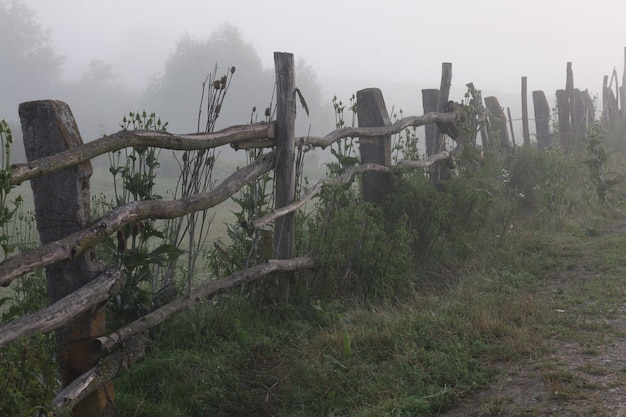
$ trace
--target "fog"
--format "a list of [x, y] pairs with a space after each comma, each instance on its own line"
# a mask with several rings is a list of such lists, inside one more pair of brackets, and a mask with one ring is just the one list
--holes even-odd
[[[497, 95], [502, 105], [518, 109], [521, 76], [528, 76], [528, 91], [543, 89], [550, 96], [557, 88], [564, 88], [566, 63], [572, 61], [576, 87], [600, 93], [603, 76], [617, 68], [621, 78], [626, 40], [623, 18], [626, 13], [626, 1], [598, 0], [587, 4], [562, 0], [507, 2], [500, 0], [467, 0], [431, 1], [388, 0], [384, 2], [346, 0], [339, 1], [319, 0], [312, 2], [277, 0], [256, 1], [242, 0], [211, 2], [200, 0], [138, 0], [131, 2], [119, 0], [24, 0], [48, 35], [56, 52], [64, 57], [60, 76], [66, 82], [78, 82], [95, 60], [110, 66], [111, 92], [125, 91], [125, 101], [107, 100], [116, 110], [108, 112], [102, 110], [107, 103], [96, 104], [100, 114], [88, 116], [89, 100], [64, 93], [62, 87], [55, 98], [67, 96], [87, 139], [116, 129], [115, 118], [142, 103], [139, 99], [153, 81], [163, 75], [166, 61], [182, 38], [205, 39], [226, 23], [237, 29], [243, 40], [252, 46], [266, 71], [273, 74], [273, 51], [293, 52], [297, 61], [309, 65], [318, 87], [319, 101], [332, 114], [331, 98], [335, 95], [346, 101], [358, 88], [381, 87], [389, 108], [403, 109], [405, 114], [422, 114], [420, 89], [439, 87], [441, 62], [452, 62], [453, 76], [452, 99], [462, 100], [466, 83], [472, 82], [487, 95]], [[328, 124], [319, 117], [308, 122], [313, 134], [325, 134]], [[189, 92], [189, 108], [197, 109], [199, 90]], [[249, 107], [235, 117], [243, 124], [249, 119]], [[173, 131], [193, 131], [195, 126], [175, 125]], [[269, 95], [272, 85], [259, 85], [260, 94]], [[25, 99], [40, 98], [35, 91], [24, 95]], [[206, 61], [206, 72], [211, 71], [215, 62]], [[225, 69], [232, 62], [219, 62]]]

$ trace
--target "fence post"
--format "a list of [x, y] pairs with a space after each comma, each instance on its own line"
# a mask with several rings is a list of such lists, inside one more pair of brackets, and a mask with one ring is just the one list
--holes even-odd
[[[37, 226], [42, 243], [48, 243], [65, 237], [84, 228], [90, 221], [90, 192], [89, 179], [92, 174], [91, 162], [85, 162], [76, 166], [30, 181], [33, 192]], [[19, 104], [19, 111], [27, 160], [30, 161], [55, 154], [83, 144], [78, 128], [68, 105], [59, 101], [45, 100]], [[68, 324], [56, 330], [56, 345], [63, 386], [67, 386], [72, 381], [95, 365], [100, 356], [92, 349], [92, 339], [105, 335], [105, 313], [102, 307], [94, 306], [91, 310], [81, 315]], [[50, 265], [46, 269], [47, 284], [50, 304], [55, 302], [93, 280], [102, 270], [102, 265], [97, 261], [94, 249], [88, 249], [70, 260]], [[74, 408], [73, 415], [84, 417], [94, 417], [113, 416], [115, 412], [113, 387], [111, 381], [86, 398]]]
[[522, 80], [522, 122], [523, 138], [523, 142], [524, 146], [530, 146], [529, 120], [528, 119], [528, 108], [527, 85], [527, 77], [523, 75]]
[[517, 145], [516, 144], [514, 130], [512, 122], [512, 118], [510, 109], [511, 108], [507, 107], [507, 111], [508, 119], [510, 134], [513, 146], [514, 149]]
[[[437, 106], [439, 95], [439, 89], [421, 89], [424, 115], [425, 114], [437, 111]], [[436, 124], [433, 123], [424, 125], [425, 133], [426, 156], [430, 156], [436, 153], [437, 145], [437, 129]]]
[[533, 91], [533, 100], [534, 110], [537, 141], [538, 150], [543, 150], [550, 146], [550, 107], [543, 91]]
[[[274, 56], [276, 80], [276, 131], [275, 136], [277, 151], [275, 174], [275, 208], [280, 208], [293, 202], [295, 198], [295, 128], [296, 106], [295, 98], [296, 94], [294, 57], [292, 53], [283, 53], [275, 52]], [[274, 230], [274, 257], [278, 259], [287, 259], [292, 258], [295, 251], [295, 218], [294, 213], [289, 213], [276, 219]], [[277, 298], [279, 303], [284, 303], [288, 301], [291, 284], [294, 276], [294, 272], [281, 272], [279, 276], [278, 297], [269, 296], [273, 298]]]
[[586, 103], [582, 91], [576, 88], [574, 90], [574, 95], [573, 110], [572, 112], [573, 116], [572, 120], [573, 128], [574, 139], [576, 143], [582, 143], [586, 137], [587, 119]]
[[484, 97], [485, 104], [488, 109], [490, 114], [489, 118], [493, 133], [494, 131], [493, 138], [498, 137], [500, 142], [501, 149], [507, 149], [511, 147], [511, 145], [506, 124], [507, 119], [502, 108], [496, 96]]
[[[446, 112], [451, 84], [452, 74], [452, 64], [444, 62], [442, 65], [442, 73], [437, 104], [437, 112], [442, 113]], [[448, 179], [450, 174], [449, 169], [445, 163], [441, 162], [437, 162], [431, 166], [431, 171], [430, 183], [435, 185], [440, 183], [440, 181]], [[435, 125], [436, 139], [436, 146], [435, 153], [445, 150], [445, 139], [443, 135]]]
[[624, 49], [624, 63], [622, 79], [622, 85], [620, 93], [621, 93], [620, 97], [621, 103], [620, 115], [622, 124], [626, 126], [626, 46]]
[[566, 153], [569, 153], [571, 144], [571, 135], [570, 112], [570, 103], [568, 99], [568, 95], [566, 90], [560, 89], [556, 91], [557, 110], [560, 144]]
[[[357, 91], [357, 111], [358, 123], [360, 127], [377, 127], [388, 126], [390, 122], [383, 96], [381, 90], [377, 88], [370, 88]], [[389, 135], [373, 137], [363, 137], [359, 138], [359, 147], [361, 159], [361, 163], [374, 163], [387, 166], [391, 166], [391, 140]], [[389, 188], [389, 175], [382, 173], [375, 173], [371, 172], [362, 174], [362, 190], [361, 190], [363, 201], [381, 204]]]

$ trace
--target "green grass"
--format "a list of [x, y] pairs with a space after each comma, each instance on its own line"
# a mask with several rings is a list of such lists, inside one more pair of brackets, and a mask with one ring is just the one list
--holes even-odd
[[493, 371], [489, 365], [494, 361], [508, 361], [539, 354], [542, 349], [540, 325], [553, 319], [552, 306], [540, 304], [521, 288], [521, 283], [535, 279], [508, 273], [478, 271], [464, 275], [458, 284], [444, 288], [433, 286], [396, 304], [366, 305], [352, 302], [310, 302], [284, 309], [256, 308], [227, 299], [209, 303], [164, 325], [155, 352], [116, 381], [118, 402], [124, 416], [210, 415], [274, 415], [297, 416], [339, 415], [364, 416], [427, 415], [453, 406], [464, 396], [487, 383]]
[[[626, 259], [620, 248], [626, 244], [624, 233], [601, 233], [592, 237], [571, 229], [562, 233], [520, 232], [517, 245], [503, 246], [498, 262], [468, 265], [446, 272], [447, 281], [426, 281], [403, 300], [375, 304], [352, 301], [302, 299], [288, 307], [261, 307], [228, 295], [173, 319], [161, 327], [154, 351], [115, 382], [121, 416], [219, 415], [228, 416], [260, 415], [299, 416], [339, 415], [352, 416], [431, 416], [455, 406], [459, 401], [489, 383], [498, 371], [497, 364], [540, 358], [551, 351], [549, 340], [556, 338], [578, 342], [582, 353], [595, 356], [611, 338], [619, 336], [612, 327], [601, 322], [622, 305], [625, 290], [621, 272]], [[553, 401], [566, 401], [584, 393], [576, 383], [575, 372], [558, 362], [545, 360], [537, 370]], [[494, 397], [481, 405], [486, 415], [497, 415], [507, 399]], [[599, 368], [580, 368], [585, 372], [598, 374], [606, 371]], [[587, 270], [599, 271], [592, 279], [579, 272]]]

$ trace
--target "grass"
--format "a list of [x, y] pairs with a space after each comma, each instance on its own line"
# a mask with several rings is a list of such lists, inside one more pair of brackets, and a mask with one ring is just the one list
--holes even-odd
[[552, 305], [539, 303], [524, 287], [537, 279], [525, 273], [493, 271], [473, 271], [463, 274], [455, 285], [429, 285], [401, 302], [370, 306], [355, 302], [304, 302], [286, 309], [256, 308], [227, 297], [207, 304], [162, 326], [157, 351], [116, 381], [118, 401], [123, 416], [209, 415], [273, 415], [306, 416], [329, 415], [371, 416], [390, 415], [429, 415], [453, 406], [468, 393], [485, 385], [494, 372], [489, 363], [516, 360], [543, 352], [541, 325], [554, 320]]
[[[446, 282], [426, 281], [416, 291], [400, 301], [369, 304], [352, 300], [301, 300], [288, 307], [260, 307], [227, 295], [162, 325], [154, 352], [115, 382], [121, 416], [219, 415], [228, 416], [260, 415], [299, 416], [339, 415], [352, 416], [433, 416], [455, 406], [460, 400], [490, 383], [499, 371], [498, 364], [548, 357], [553, 348], [550, 339], [577, 343], [579, 353], [595, 356], [620, 332], [602, 321], [620, 307], [625, 290], [621, 275], [626, 256], [619, 250], [626, 242], [622, 233], [589, 235], [574, 229], [559, 233], [521, 232], [516, 249], [504, 247], [499, 262], [467, 266], [446, 272]], [[588, 364], [572, 370], [559, 361], [543, 360], [537, 371], [541, 381], [548, 387], [545, 397], [562, 403], [589, 396], [590, 385], [580, 383], [579, 373], [602, 376], [609, 370]], [[503, 395], [484, 400], [481, 407], [485, 415], [498, 415], [511, 400]], [[579, 272], [587, 270], [599, 271], [593, 279]]]

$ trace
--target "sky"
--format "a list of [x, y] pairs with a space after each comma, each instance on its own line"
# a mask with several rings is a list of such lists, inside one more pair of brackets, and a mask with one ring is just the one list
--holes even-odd
[[325, 78], [344, 79], [351, 82], [363, 80], [363, 88], [372, 87], [375, 81], [409, 83], [439, 87], [442, 62], [452, 62], [453, 86], [463, 86], [471, 80], [479, 89], [515, 93], [520, 92], [521, 76], [528, 76], [528, 90], [552, 91], [565, 87], [566, 63], [572, 62], [576, 87], [595, 93], [601, 92], [603, 76], [608, 75], [616, 68], [621, 81], [626, 43], [626, 0], [590, 0], [586, 2], [566, 0], [446, 0], [386, 0], [377, 2], [366, 0], [231, 0], [217, 1], [195, 0], [24, 0], [36, 13], [42, 26], [48, 29], [58, 52], [66, 57], [63, 76], [72, 80], [87, 70], [90, 60], [100, 59], [112, 64], [122, 83], [132, 89], [142, 90], [151, 78], [162, 71], [164, 61], [174, 49], [177, 40], [186, 33], [203, 39], [226, 22], [238, 27], [246, 41], [252, 44], [267, 67], [273, 67], [273, 51], [290, 52], [311, 66], [322, 83]]

